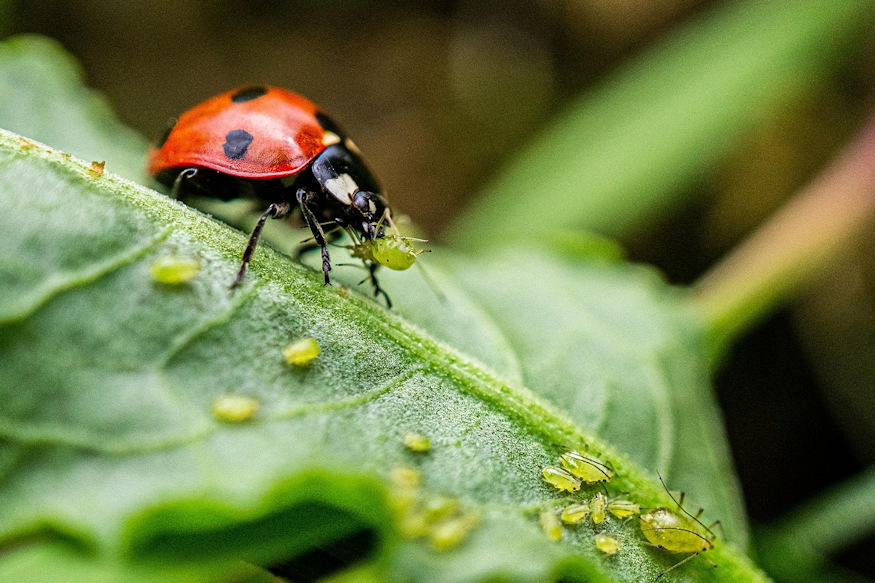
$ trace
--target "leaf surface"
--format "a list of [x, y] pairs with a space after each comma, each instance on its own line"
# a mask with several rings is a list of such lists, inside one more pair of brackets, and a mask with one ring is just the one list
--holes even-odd
[[[561, 574], [620, 581], [654, 577], [673, 560], [642, 546], [635, 524], [610, 521], [605, 527], [625, 540], [623, 555], [607, 561], [591, 547], [592, 526], [567, 528], [564, 542], [552, 543], [538, 528], [537, 515], [542, 506], [570, 503], [541, 480], [540, 471], [570, 445], [603, 454], [618, 471], [610, 486], [648, 505], [666, 501], [650, 475], [628, 458], [681, 474], [708, 459], [697, 443], [688, 461], [670, 428], [684, 424], [659, 403], [675, 390], [702, 391], [705, 365], [673, 292], [645, 269], [609, 264], [576, 267], [546, 256], [451, 260], [442, 278], [456, 278], [481, 306], [480, 328], [498, 327], [513, 354], [514, 368], [496, 372], [368, 300], [320, 284], [321, 275], [267, 249], [259, 252], [243, 289], [228, 292], [244, 236], [165, 197], [109, 175], [98, 176], [72, 160], [4, 133], [0, 142], [0, 185], [8, 211], [0, 220], [3, 254], [0, 264], [0, 389], [3, 393], [0, 537], [11, 542], [25, 533], [67, 537], [97, 553], [133, 562], [275, 561], [363, 530], [374, 532], [382, 543], [376, 560], [397, 580], [436, 581], [484, 580], [501, 573], [516, 580], [542, 581]], [[426, 492], [455, 497], [482, 521], [460, 549], [437, 554], [420, 541], [400, 540], [388, 505], [387, 475], [400, 465], [420, 468]], [[175, 288], [155, 282], [148, 269], [153, 260], [171, 254], [197, 258], [202, 269], [189, 284]], [[759, 576], [725, 544], [713, 553], [723, 569], [691, 564], [684, 573], [707, 580], [757, 580]], [[256, 398], [262, 405], [254, 421], [230, 426], [212, 417], [211, 404], [226, 394]], [[323, 352], [309, 367], [296, 369], [283, 362], [282, 348], [299, 337], [316, 337]], [[511, 276], [512, 265], [526, 265], [525, 277], [552, 291], [546, 299], [524, 300]], [[415, 454], [402, 447], [402, 436], [412, 431], [432, 438], [429, 454]], [[543, 326], [573, 305], [580, 312], [569, 331]], [[720, 480], [702, 470], [697, 494], [726, 491]], [[522, 312], [502, 318], [502, 307], [514, 302]], [[630, 389], [646, 395], [624, 409]], [[579, 359], [565, 383], [559, 371]], [[618, 440], [609, 446], [596, 435], [597, 430]], [[436, 299], [433, 310], [455, 312]]]
[[[0, 146], [0, 337], [0, 581], [20, 581], [23, 573], [49, 580], [157, 582], [258, 581], [262, 574], [240, 571], [240, 559], [266, 565], [327, 547], [337, 555], [360, 549], [364, 570], [347, 573], [351, 580], [444, 582], [510, 580], [640, 581], [653, 579], [678, 558], [644, 546], [635, 521], [566, 527], [562, 542], [549, 541], [538, 525], [538, 512], [587, 498], [594, 491], [563, 496], [541, 479], [541, 470], [571, 446], [606, 457], [617, 471], [608, 490], [650, 505], [671, 503], [654, 477], [657, 470], [727, 524], [727, 538], [711, 554], [720, 569], [692, 560], [673, 576], [701, 581], [759, 581], [764, 579], [729, 543], [744, 547], [746, 531], [709, 388], [701, 331], [681, 295], [646, 268], [596, 260], [579, 262], [523, 248], [474, 257], [436, 250], [429, 257], [438, 295], [412, 273], [386, 274], [385, 281], [400, 308], [392, 313], [365, 298], [321, 284], [321, 274], [261, 247], [243, 289], [228, 292], [245, 239], [242, 234], [143, 187], [94, 171], [65, 155], [4, 132]], [[417, 467], [423, 474], [423, 495], [452, 497], [480, 521], [460, 546], [438, 553], [423, 540], [402, 537], [388, 475], [401, 466]], [[20, 58], [50, 61], [19, 86], [22, 94], [51, 83], [39, 76], [70, 64], [37, 39], [12, 43]], [[202, 269], [188, 284], [162, 285], [151, 276], [150, 263], [169, 255], [195, 258]], [[211, 413], [215, 400], [230, 394], [256, 398], [262, 407], [249, 423], [224, 424]], [[288, 367], [282, 349], [300, 337], [316, 337], [323, 352], [308, 368]], [[591, 537], [602, 528], [622, 539], [624, 550], [610, 559], [595, 550]], [[401, 444], [408, 431], [431, 437], [432, 451], [416, 455]], [[64, 107], [90, 109], [93, 97], [70, 82]], [[103, 108], [94, 130], [109, 142], [116, 123]], [[141, 143], [121, 140], [118, 159], [142, 155]], [[342, 545], [363, 535], [375, 543]]]

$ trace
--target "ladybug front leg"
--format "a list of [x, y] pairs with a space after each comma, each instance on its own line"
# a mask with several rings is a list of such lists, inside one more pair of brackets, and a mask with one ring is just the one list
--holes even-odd
[[186, 168], [177, 175], [172, 186], [170, 197], [176, 200], [182, 200], [182, 188], [183, 180], [189, 180], [195, 178], [198, 172], [197, 168]]
[[324, 232], [316, 216], [307, 204], [312, 201], [313, 197], [312, 192], [302, 188], [297, 190], [296, 197], [298, 202], [305, 222], [309, 228], [317, 244], [321, 248], [322, 262], [322, 268], [325, 284], [330, 284], [330, 279], [329, 272], [331, 268], [330, 258], [327, 244]]
[[244, 252], [241, 266], [235, 279], [229, 289], [233, 289], [241, 284], [245, 276], [249, 263], [256, 248], [262, 230], [268, 218], [279, 218], [289, 213], [291, 209], [291, 205], [288, 202], [272, 203], [258, 221], [250, 237], [246, 248]]

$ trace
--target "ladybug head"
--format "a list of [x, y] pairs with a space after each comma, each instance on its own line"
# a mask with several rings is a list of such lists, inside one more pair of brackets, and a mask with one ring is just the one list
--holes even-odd
[[353, 198], [353, 206], [361, 215], [362, 223], [362, 232], [367, 239], [377, 239], [385, 236], [385, 231], [382, 224], [387, 210], [385, 203], [377, 193], [361, 190], [356, 192]]

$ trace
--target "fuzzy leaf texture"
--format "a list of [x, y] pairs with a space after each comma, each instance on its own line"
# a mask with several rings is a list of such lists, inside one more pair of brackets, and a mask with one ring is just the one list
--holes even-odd
[[[439, 583], [489, 581], [651, 581], [680, 558], [645, 545], [635, 520], [565, 527], [561, 542], [550, 541], [539, 525], [539, 510], [585, 499], [599, 488], [564, 496], [543, 481], [540, 472], [570, 446], [597, 453], [617, 471], [607, 490], [650, 506], [671, 504], [654, 474], [660, 470], [672, 486], [683, 487], [727, 528], [710, 557], [720, 568], [696, 558], [666, 578], [678, 581], [766, 581], [743, 555], [746, 528], [710, 388], [703, 333], [679, 292], [647, 268], [592, 258], [584, 261], [519, 247], [477, 257], [436, 250], [426, 259], [443, 299], [431, 291], [414, 272], [386, 274], [385, 281], [399, 308], [391, 313], [368, 299], [321, 283], [321, 275], [266, 247], [260, 248], [243, 288], [229, 291], [246, 235], [144, 187], [93, 169], [86, 163], [4, 131], [0, 136], [0, 486], [0, 581], [222, 582], [271, 580], [259, 566], [310, 557], [353, 558], [358, 562], [333, 580]], [[404, 534], [389, 476], [398, 467], [415, 467], [422, 473], [422, 495], [452, 497], [478, 521], [464, 541], [443, 551]], [[42, 140], [77, 133], [70, 123], [92, 123], [80, 110], [96, 100], [72, 77], [34, 75], [19, 82], [14, 99], [55, 92], [71, 112], [64, 125], [44, 129]], [[155, 281], [149, 266], [169, 254], [194, 258], [201, 268], [190, 282], [175, 287]], [[4, 45], [4, 63], [36, 57], [62, 70], [67, 57], [42, 41], [31, 39]], [[253, 420], [224, 423], [211, 410], [217, 399], [230, 395], [249, 397], [261, 403]], [[283, 360], [283, 348], [302, 336], [316, 338], [322, 353], [307, 367], [292, 368]], [[622, 542], [621, 552], [609, 557], [595, 549], [592, 536], [604, 530]], [[431, 451], [416, 454], [403, 446], [404, 435], [412, 431], [431, 438]], [[88, 128], [110, 144], [116, 122], [107, 116]], [[139, 146], [124, 143], [118, 160], [133, 159]]]

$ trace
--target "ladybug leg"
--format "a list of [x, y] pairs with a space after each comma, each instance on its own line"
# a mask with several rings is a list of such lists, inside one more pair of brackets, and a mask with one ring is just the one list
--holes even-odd
[[268, 218], [279, 218], [289, 213], [291, 209], [291, 205], [288, 202], [272, 203], [260, 218], [253, 230], [243, 254], [242, 263], [235, 279], [229, 289], [233, 289], [241, 284], [245, 276], [250, 261], [253, 255], [263, 228]]
[[317, 245], [321, 248], [322, 262], [322, 268], [325, 284], [330, 284], [330, 279], [329, 272], [331, 268], [328, 246], [324, 232], [317, 218], [308, 205], [312, 198], [312, 193], [302, 188], [297, 190], [296, 197], [298, 202], [305, 222], [309, 228], [314, 238]]
[[181, 171], [177, 176], [173, 184], [170, 196], [174, 199], [181, 200], [181, 190], [183, 179], [188, 180], [194, 178], [197, 174], [197, 168], [188, 168]]

